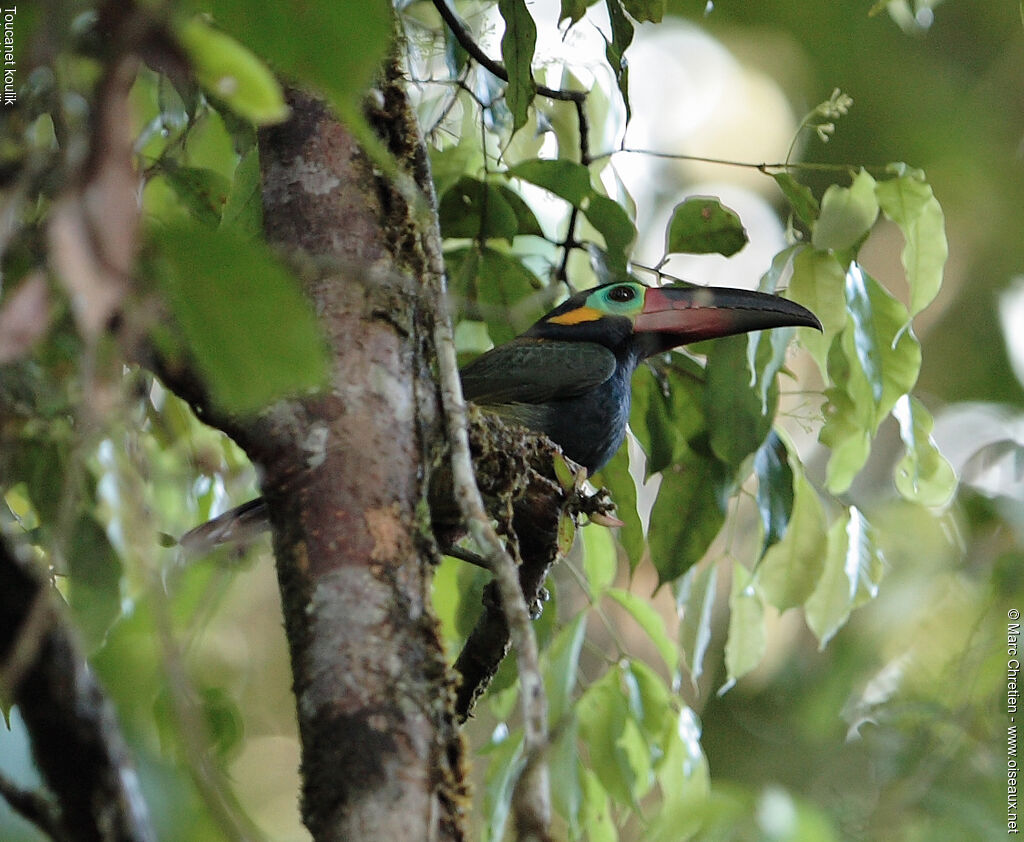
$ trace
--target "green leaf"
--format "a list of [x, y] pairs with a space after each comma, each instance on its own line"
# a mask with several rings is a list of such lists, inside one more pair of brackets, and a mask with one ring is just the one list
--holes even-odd
[[153, 231], [153, 238], [159, 249], [157, 273], [159, 283], [215, 401], [227, 411], [254, 412], [279, 397], [324, 385], [328, 370], [328, 357], [316, 318], [293, 276], [265, 244], [249, 239], [229, 229], [213, 231], [196, 226], [177, 225]]
[[717, 589], [717, 564], [706, 564], [689, 569], [679, 583], [676, 597], [677, 611], [681, 616], [679, 636], [685, 662], [692, 684], [695, 690], [703, 671], [704, 658], [711, 640], [712, 629], [711, 625]]
[[615, 543], [609, 530], [592, 524], [583, 531], [584, 549], [583, 565], [591, 600], [596, 602], [612, 584], [617, 573], [618, 561]]
[[508, 84], [506, 90], [506, 102], [513, 116], [513, 132], [526, 125], [529, 109], [536, 92], [531, 67], [535, 49], [537, 33], [536, 26], [528, 10], [525, 0], [498, 0], [498, 9], [505, 22], [505, 30], [501, 43], [502, 56], [508, 75]]
[[935, 297], [940, 287], [948, 251], [943, 212], [923, 174], [901, 165], [895, 165], [898, 177], [877, 183], [875, 190], [881, 210], [901, 228], [905, 242], [901, 257], [911, 292], [910, 316], [915, 315], [926, 307]]
[[[616, 506], [616, 516], [626, 524], [619, 531], [619, 540], [626, 552], [632, 573], [641, 561], [645, 547], [644, 535], [637, 508], [637, 493], [635, 481], [629, 471], [628, 449], [623, 446], [592, 480], [598, 485], [607, 487]], [[598, 596], [586, 557], [585, 567], [590, 585], [592, 598]], [[589, 535], [596, 528], [590, 528], [583, 534], [589, 548]]]
[[[676, 725], [674, 708], [675, 700], [664, 680], [653, 668], [643, 661], [629, 658], [623, 665], [623, 678], [629, 689], [629, 701], [632, 714], [641, 728], [649, 744], [651, 755], [659, 752], [664, 744], [668, 741], [669, 735]], [[676, 674], [673, 669], [671, 676], [674, 683]]]
[[883, 561], [872, 539], [869, 524], [854, 506], [849, 511], [834, 522], [829, 530], [827, 548], [822, 575], [817, 586], [805, 603], [805, 615], [808, 625], [819, 640], [822, 649], [847, 620], [852, 610], [875, 596], [884, 570]]
[[498, 183], [493, 186], [513, 210], [517, 221], [517, 234], [543, 237], [544, 233], [533, 211], [520, 195], [506, 185]]
[[818, 201], [808, 187], [800, 183], [787, 172], [779, 172], [771, 174], [799, 220], [808, 228], [812, 227], [819, 216], [820, 208]]
[[593, 193], [584, 203], [582, 209], [588, 220], [604, 238], [607, 252], [616, 264], [624, 263], [637, 234], [635, 226], [624, 209], [616, 202], [608, 197]]
[[652, 561], [659, 574], [659, 585], [674, 580], [683, 574], [702, 558], [724, 522], [724, 492], [729, 484], [728, 469], [704, 448], [700, 451], [690, 450], [677, 462], [665, 470], [651, 514], [648, 540]]
[[822, 323], [823, 332], [803, 331], [800, 338], [801, 343], [814, 357], [822, 373], [826, 373], [826, 362], [829, 348], [836, 334], [843, 330], [847, 323], [847, 312], [845, 296], [845, 273], [843, 267], [835, 257], [827, 252], [803, 247], [793, 258], [793, 270], [786, 296], [812, 310]]
[[187, 54], [200, 85], [231, 108], [234, 112], [258, 125], [277, 123], [287, 118], [289, 111], [279, 84], [265, 64], [233, 38], [208, 26], [198, 15], [183, 23], [177, 30], [178, 39]]
[[606, 59], [615, 76], [626, 112], [627, 125], [632, 114], [629, 98], [629, 69], [625, 54], [633, 39], [634, 33], [634, 28], [624, 11], [621, 0], [606, 0], [606, 5], [610, 21], [612, 33], [611, 41], [606, 40]]
[[237, 165], [234, 176], [220, 220], [220, 227], [237, 229], [240, 233], [256, 238], [263, 229], [262, 200], [258, 149], [254, 145], [242, 158]]
[[630, 592], [611, 587], [606, 593], [624, 608], [649, 637], [665, 663], [670, 675], [675, 675], [678, 670], [679, 654], [677, 646], [668, 633], [663, 618], [648, 601]]
[[737, 214], [720, 203], [717, 198], [697, 196], [689, 198], [678, 204], [673, 211], [667, 232], [666, 253], [690, 253], [695, 254], [718, 253], [728, 257], [742, 249], [749, 239]]
[[785, 442], [776, 431], [772, 430], [755, 455], [754, 469], [758, 482], [756, 498], [764, 533], [761, 556], [786, 534], [794, 503], [794, 475], [789, 460], [789, 453]]
[[[162, 168], [160, 173], [171, 187], [190, 216], [205, 226], [216, 227], [220, 224], [222, 212], [231, 189], [231, 182], [218, 172], [209, 169], [194, 167], [181, 167], [168, 160]], [[187, 218], [182, 214], [182, 219]]]
[[570, 838], [579, 838], [581, 831], [581, 811], [583, 807], [584, 796], [581, 776], [582, 768], [578, 747], [578, 724], [574, 719], [565, 722], [554, 731], [550, 746], [546, 752], [550, 775], [551, 796], [553, 808], [567, 821]]
[[875, 195], [875, 181], [865, 170], [861, 170], [854, 178], [849, 189], [832, 184], [826, 191], [822, 200], [820, 214], [812, 229], [812, 243], [816, 249], [846, 252], [867, 235], [876, 220], [879, 210], [878, 201]]
[[636, 803], [637, 776], [636, 745], [642, 738], [636, 724], [631, 718], [627, 699], [620, 684], [620, 669], [615, 665], [589, 687], [576, 705], [580, 733], [586, 745], [593, 769], [605, 790], [619, 803], [629, 805]]
[[486, 821], [485, 825], [489, 831], [489, 839], [493, 842], [500, 842], [504, 836], [504, 829], [508, 818], [514, 786], [523, 766], [522, 752], [523, 736], [520, 730], [499, 743], [488, 746], [487, 753], [488, 758], [484, 802]]
[[587, 8], [589, 4], [588, 0], [561, 0], [559, 17], [558, 21], [560, 24], [563, 20], [568, 19], [574, 24], [581, 20], [586, 13]]
[[661, 23], [666, 9], [666, 0], [623, 0], [623, 5], [625, 9], [636, 21], [641, 22], [649, 21], [655, 23]]
[[700, 747], [701, 726], [697, 717], [689, 707], [682, 706], [676, 718], [676, 722], [663, 746], [664, 756], [656, 772], [662, 796], [660, 809], [644, 827], [644, 842], [677, 842], [694, 838], [699, 830], [710, 830], [704, 821], [711, 792], [707, 760]]
[[941, 506], [947, 503], [956, 489], [957, 479], [952, 467], [939, 451], [931, 435], [933, 420], [924, 405], [911, 395], [905, 395], [896, 402], [892, 413], [899, 423], [901, 437], [906, 447], [906, 453], [896, 467], [894, 476], [897, 489], [905, 499], [927, 506]]
[[552, 725], [557, 725], [571, 708], [572, 691], [576, 683], [580, 654], [586, 631], [586, 612], [580, 612], [570, 623], [559, 630], [544, 654], [545, 667], [544, 674], [549, 720]]
[[752, 384], [752, 374], [748, 367], [747, 352], [748, 339], [744, 336], [732, 336], [715, 341], [708, 356], [706, 371], [706, 387], [704, 391], [704, 409], [710, 436], [710, 442], [713, 453], [733, 470], [738, 469], [745, 459], [759, 448], [770, 430], [775, 408], [776, 396], [773, 390], [767, 407], [763, 408], [759, 394]]
[[519, 163], [507, 170], [506, 175], [510, 178], [518, 178], [543, 188], [577, 207], [581, 207], [588, 198], [594, 195], [589, 170], [581, 164], [565, 159], [531, 159]]
[[596, 774], [585, 766], [582, 771], [583, 801], [580, 813], [583, 836], [589, 842], [618, 842], [619, 836], [611, 811], [611, 806], [607, 791]]
[[759, 664], [764, 654], [766, 643], [763, 602], [753, 583], [750, 572], [737, 561], [733, 566], [733, 576], [729, 602], [730, 610], [729, 632], [725, 649], [725, 662], [728, 680], [718, 691], [719, 695], [724, 694], [743, 676]]
[[519, 230], [519, 221], [515, 210], [495, 185], [475, 179], [469, 176], [464, 176], [442, 196], [438, 210], [442, 233], [445, 238], [471, 238], [477, 240], [503, 238], [511, 242]]
[[630, 426], [647, 457], [646, 477], [664, 470], [679, 455], [685, 454], [689, 450], [688, 443], [706, 429], [706, 422], [703, 411], [705, 370], [693, 358], [673, 353], [668, 364], [659, 364], [655, 375], [650, 365], [640, 367], [634, 375]]
[[876, 407], [875, 427], [889, 412], [900, 397], [908, 392], [916, 382], [921, 364], [921, 347], [910, 328], [908, 312], [904, 306], [856, 264], [852, 262], [846, 274], [846, 296], [853, 329], [844, 336], [844, 349], [848, 349], [848, 341], [852, 336], [856, 358], [870, 386]]
[[782, 611], [802, 604], [813, 591], [821, 576], [826, 540], [826, 521], [821, 501], [810, 483], [801, 472], [795, 477], [793, 512], [784, 537], [767, 551], [755, 570], [755, 580], [760, 592], [766, 600]]
[[826, 487], [834, 494], [841, 494], [848, 490], [853, 479], [865, 463], [870, 452], [871, 436], [869, 425], [859, 418], [863, 407], [867, 401], [857, 402], [842, 387], [831, 387], [825, 391], [827, 402], [824, 410], [826, 421], [819, 434], [819, 440], [832, 450], [826, 470]]
[[121, 560], [109, 541], [105, 531], [91, 515], [82, 513], [75, 522], [69, 542], [68, 563], [68, 601], [75, 619], [75, 625], [82, 634], [88, 650], [95, 651], [103, 642], [108, 631], [121, 614], [122, 601], [120, 587], [123, 570]]
[[538, 302], [533, 296], [542, 285], [539, 279], [517, 259], [488, 248], [480, 250], [480, 257], [477, 267], [477, 301], [486, 320], [491, 338], [497, 345], [509, 341], [528, 327], [542, 314]]
[[366, 0], [360, 4], [356, 15], [348, 4], [299, 0], [282, 0], [261, 7], [258, 14], [254, 14], [252, 4], [244, 0], [205, 0], [194, 4], [202, 10], [211, 12], [216, 22], [283, 75], [326, 93], [334, 104], [347, 111], [362, 98], [392, 41], [393, 10], [389, 0]]

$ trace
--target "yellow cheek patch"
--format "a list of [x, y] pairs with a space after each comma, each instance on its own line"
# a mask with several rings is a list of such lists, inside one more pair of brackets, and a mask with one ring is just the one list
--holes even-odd
[[586, 322], [599, 320], [603, 317], [603, 313], [594, 308], [587, 306], [582, 306], [555, 317], [549, 319], [548, 322], [564, 325], [572, 325]]

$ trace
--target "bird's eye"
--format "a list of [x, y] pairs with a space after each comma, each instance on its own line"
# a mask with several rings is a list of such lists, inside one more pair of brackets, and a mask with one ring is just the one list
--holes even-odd
[[624, 285], [614, 287], [609, 291], [608, 296], [610, 300], [617, 302], [627, 302], [633, 300], [636, 294], [635, 290], [629, 286]]

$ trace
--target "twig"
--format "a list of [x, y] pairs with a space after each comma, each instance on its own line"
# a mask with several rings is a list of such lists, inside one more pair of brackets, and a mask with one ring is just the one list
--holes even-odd
[[[508, 82], [508, 72], [502, 63], [489, 57], [476, 42], [469, 31], [445, 0], [433, 0], [434, 6], [459, 43], [474, 60], [490, 73], [503, 81]], [[586, 99], [586, 92], [551, 88], [543, 85], [536, 85], [537, 94], [556, 100], [581, 103]]]
[[[455, 498], [471, 535], [481, 549], [483, 560], [492, 573], [517, 655], [520, 683], [520, 701], [524, 726], [524, 746], [527, 764], [517, 784], [514, 799], [518, 830], [521, 839], [548, 839], [551, 811], [548, 769], [542, 755], [548, 742], [546, 701], [536, 640], [515, 564], [492, 525], [476, 482], [470, 451], [465, 403], [462, 392], [453, 332], [449, 317], [441, 304], [444, 300], [444, 266], [435, 214], [433, 224], [424, 229], [424, 248], [436, 291], [433, 335], [439, 367], [441, 397], [446, 419]], [[437, 200], [429, 183], [421, 185], [434, 207]]]
[[49, 797], [40, 792], [24, 789], [0, 772], [0, 794], [14, 812], [37, 827], [50, 838], [59, 842], [65, 838], [60, 822], [59, 810]]
[[[0, 662], [9, 664], [13, 653], [35, 652], [31, 664], [19, 664], [17, 683], [4, 691], [18, 705], [32, 740], [33, 755], [45, 781], [58, 802], [60, 831], [55, 838], [69, 841], [104, 839], [145, 842], [156, 838], [150, 826], [145, 803], [110, 701], [106, 698], [65, 623], [49, 589], [27, 561], [23, 560], [0, 538]], [[29, 616], [40, 598], [45, 603], [45, 625]], [[28, 645], [20, 638], [28, 633], [38, 638]]]

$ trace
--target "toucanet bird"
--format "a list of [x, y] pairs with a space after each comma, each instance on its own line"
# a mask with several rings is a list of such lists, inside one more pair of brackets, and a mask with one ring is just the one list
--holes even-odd
[[[637, 366], [647, 357], [687, 343], [775, 327], [804, 326], [821, 329], [820, 321], [809, 310], [786, 299], [755, 291], [679, 284], [652, 288], [631, 280], [604, 284], [576, 294], [537, 321], [524, 334], [477, 357], [460, 371], [465, 398], [485, 410], [547, 436], [569, 457], [592, 474], [606, 464], [622, 443], [630, 410], [631, 378]], [[197, 553], [265, 527], [266, 511], [261, 499], [243, 505], [189, 532], [179, 543], [188, 550]]]
[[545, 435], [561, 447], [566, 456], [593, 473], [607, 463], [623, 442], [630, 409], [631, 377], [638, 364], [650, 356], [687, 343], [775, 327], [806, 326], [821, 329], [820, 321], [806, 308], [777, 296], [747, 290], [682, 285], [651, 287], [630, 280], [602, 285], [576, 294], [542, 318], [520, 336], [477, 357], [460, 371], [465, 398], [487, 410]]

